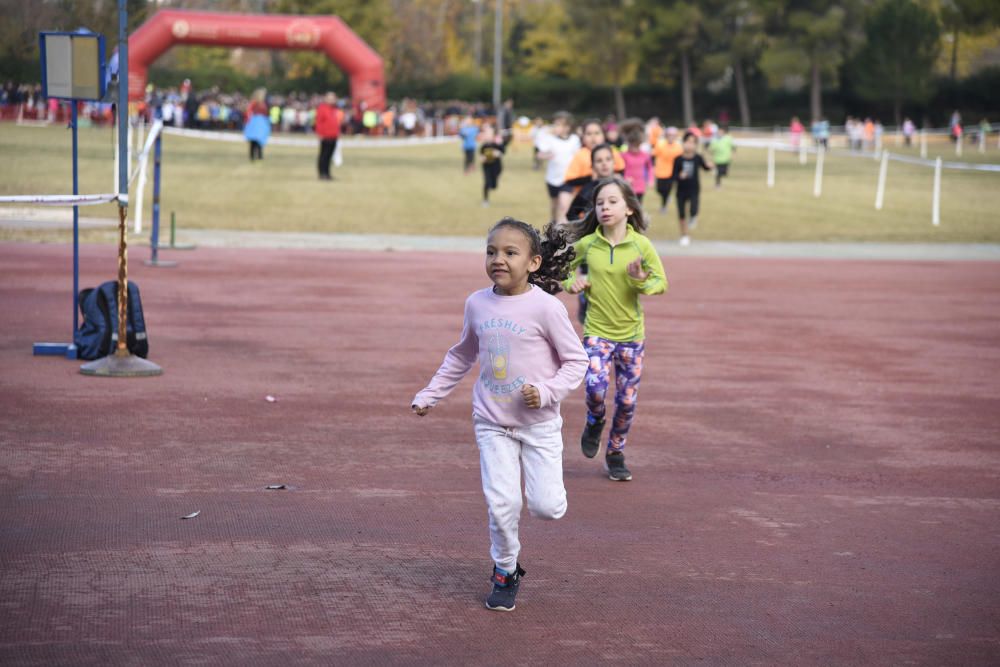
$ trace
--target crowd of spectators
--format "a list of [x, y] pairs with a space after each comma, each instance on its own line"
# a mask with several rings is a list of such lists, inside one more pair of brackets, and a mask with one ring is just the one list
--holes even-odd
[[[347, 134], [393, 136], [436, 136], [457, 134], [462, 118], [467, 115], [480, 119], [492, 118], [496, 114], [490, 105], [456, 100], [427, 102], [408, 98], [391, 102], [384, 111], [366, 108], [364, 103], [355, 106], [349, 98], [341, 98], [338, 103], [344, 112], [343, 132]], [[138, 113], [149, 120], [155, 115], [171, 126], [208, 130], [238, 130], [242, 128], [249, 99], [249, 93], [223, 91], [216, 87], [200, 91], [193, 89], [188, 80], [179, 86], [160, 89], [149, 86], [144, 100], [138, 104]], [[69, 108], [67, 102], [44, 99], [40, 84], [16, 84], [8, 81], [0, 91], [0, 117], [52, 122], [66, 120]], [[311, 134], [314, 130], [316, 111], [323, 98], [322, 94], [293, 92], [268, 94], [266, 99], [272, 128], [275, 132]], [[107, 102], [82, 102], [78, 110], [82, 120], [94, 124], [113, 123], [112, 104]]]

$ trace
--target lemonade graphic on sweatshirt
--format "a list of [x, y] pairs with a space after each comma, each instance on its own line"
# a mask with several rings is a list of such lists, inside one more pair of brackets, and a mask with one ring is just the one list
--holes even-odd
[[509, 362], [509, 344], [504, 337], [503, 338], [498, 330], [488, 341], [488, 349], [490, 357], [492, 370], [494, 379], [502, 381], [506, 379]]
[[509, 402], [513, 393], [527, 382], [523, 376], [514, 377], [511, 365], [511, 347], [512, 339], [508, 338], [509, 334], [522, 335], [527, 330], [512, 321], [503, 319], [491, 319], [483, 322], [480, 331], [484, 334], [489, 364], [485, 365], [486, 356], [482, 357], [484, 361], [480, 375], [480, 382], [492, 395], [494, 401]]

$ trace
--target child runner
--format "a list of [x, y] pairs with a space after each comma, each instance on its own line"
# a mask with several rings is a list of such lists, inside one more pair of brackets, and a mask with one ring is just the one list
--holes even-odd
[[483, 158], [482, 167], [484, 179], [482, 205], [485, 207], [489, 206], [489, 191], [497, 189], [500, 175], [502, 171], [502, 158], [505, 151], [505, 144], [501, 136], [497, 133], [492, 125], [488, 123], [483, 125], [480, 135], [482, 143], [480, 147], [480, 152]]
[[593, 178], [582, 187], [575, 197], [568, 212], [568, 219], [573, 222], [582, 220], [593, 207], [593, 190], [599, 180], [614, 175], [614, 150], [612, 145], [608, 143], [596, 145], [592, 150], [591, 154]]
[[667, 205], [673, 185], [673, 168], [675, 159], [683, 152], [683, 148], [678, 139], [678, 128], [671, 126], [665, 129], [664, 136], [653, 146], [652, 155], [654, 162], [654, 175], [656, 179], [656, 188], [661, 198], [660, 213], [666, 213]]
[[548, 161], [546, 172], [546, 185], [550, 202], [550, 221], [559, 220], [559, 200], [560, 192], [568, 188], [565, 184], [565, 174], [570, 161], [580, 148], [580, 142], [579, 137], [572, 133], [572, 118], [568, 112], [560, 111], [554, 115], [551, 132], [540, 131], [536, 138], [537, 155], [539, 159]]
[[513, 611], [523, 569], [519, 562], [518, 522], [522, 506], [521, 481], [523, 468], [525, 494], [531, 515], [544, 519], [558, 519], [565, 514], [567, 503], [563, 482], [560, 401], [581, 383], [588, 361], [562, 304], [553, 294], [558, 291], [574, 255], [561, 232], [552, 222], [546, 227], [543, 240], [533, 226], [505, 217], [490, 230], [487, 240], [485, 270], [494, 285], [473, 293], [465, 303], [463, 328], [460, 341], [449, 350], [430, 383], [413, 398], [411, 408], [422, 417], [466, 375], [478, 357], [481, 372], [473, 390], [473, 421], [480, 457], [483, 488], [488, 507], [493, 569], [493, 588], [485, 603], [490, 610]]
[[[688, 230], [697, 227], [697, 217], [699, 210], [700, 186], [698, 169], [709, 171], [713, 166], [710, 161], [706, 161], [697, 151], [698, 147], [698, 138], [694, 133], [689, 131], [683, 137], [683, 153], [674, 160], [673, 178], [677, 185], [677, 203], [681, 236], [679, 245], [686, 246], [690, 244]], [[689, 206], [689, 215], [685, 212]]]
[[466, 115], [463, 119], [460, 127], [458, 133], [462, 141], [462, 147], [464, 155], [464, 172], [467, 174], [473, 170], [479, 129], [470, 115]]
[[640, 119], [629, 119], [622, 123], [622, 133], [626, 140], [628, 148], [622, 155], [625, 165], [624, 176], [641, 204], [648, 183], [653, 180], [653, 166], [649, 154], [642, 150], [641, 146], [645, 135], [645, 129]]
[[[570, 187], [564, 189], [559, 196], [559, 216], [555, 219], [559, 222], [567, 222], [566, 214], [577, 191], [592, 179], [592, 169], [591, 150], [599, 144], [607, 142], [603, 127], [598, 119], [589, 119], [583, 122], [582, 146], [573, 157], [565, 172], [565, 185]], [[614, 155], [614, 171], [620, 173], [624, 171], [625, 165], [621, 156], [616, 149]]]
[[663, 293], [668, 288], [662, 264], [652, 244], [642, 233], [649, 226], [640, 204], [628, 184], [621, 177], [613, 176], [599, 181], [594, 191], [594, 208], [583, 221], [571, 224], [569, 236], [573, 239], [576, 256], [570, 268], [586, 261], [590, 267], [589, 275], [568, 277], [562, 284], [568, 293], [587, 292], [589, 305], [584, 326], [584, 346], [590, 361], [586, 378], [587, 421], [581, 439], [581, 446], [585, 457], [592, 458], [599, 452], [606, 413], [605, 400], [609, 385], [611, 364], [615, 367], [615, 412], [607, 444], [605, 464], [610, 480], [629, 481], [633, 477], [625, 464], [624, 450], [629, 429], [634, 417], [644, 351], [644, 317], [638, 295]]
[[708, 146], [712, 161], [715, 163], [716, 169], [715, 187], [720, 188], [722, 178], [728, 175], [728, 170], [731, 163], [732, 155], [734, 148], [732, 137], [728, 132], [728, 127], [724, 126], [720, 126], [717, 136]]
[[[614, 175], [614, 159], [615, 151], [612, 145], [607, 142], [594, 147], [591, 152], [593, 178], [582, 187], [575, 197], [567, 214], [568, 220], [575, 222], [584, 219], [593, 207], [593, 191], [600, 179], [606, 178]], [[581, 292], [578, 298], [579, 306], [577, 316], [581, 324], [585, 322], [587, 306], [586, 294]], [[588, 268], [583, 262], [578, 268], [582, 275], [586, 275]]]

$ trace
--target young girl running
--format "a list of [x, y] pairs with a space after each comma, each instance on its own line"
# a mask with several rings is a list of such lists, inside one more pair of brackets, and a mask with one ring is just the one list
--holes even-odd
[[678, 139], [678, 131], [676, 127], [671, 126], [665, 129], [664, 136], [657, 141], [652, 150], [652, 157], [654, 161], [654, 173], [656, 180], [656, 188], [661, 200], [659, 212], [663, 215], [667, 210], [667, 205], [673, 185], [673, 168], [675, 159], [684, 151]]
[[489, 205], [489, 191], [497, 189], [502, 168], [502, 159], [506, 145], [502, 138], [490, 124], [484, 124], [480, 134], [482, 142], [480, 149], [483, 161], [482, 166], [484, 180], [482, 205], [485, 207]]
[[[591, 152], [593, 148], [602, 143], [607, 142], [603, 127], [600, 121], [596, 119], [585, 120], [582, 126], [582, 146], [573, 157], [566, 170], [564, 181], [565, 188], [559, 193], [559, 207], [557, 221], [566, 223], [568, 210], [577, 192], [593, 178]], [[614, 172], [619, 173], [624, 172], [625, 164], [619, 152], [614, 149]]]
[[593, 177], [579, 191], [570, 206], [567, 216], [570, 221], [578, 221], [583, 219], [593, 206], [593, 190], [599, 180], [614, 175], [614, 147], [607, 142], [594, 147], [591, 154]]
[[581, 439], [581, 446], [585, 457], [592, 458], [599, 452], [606, 413], [605, 400], [609, 385], [611, 364], [615, 367], [615, 412], [607, 444], [605, 463], [609, 478], [616, 481], [629, 481], [633, 476], [625, 464], [624, 451], [628, 433], [634, 417], [644, 354], [644, 317], [639, 298], [640, 294], [653, 295], [663, 293], [668, 288], [662, 264], [651, 242], [642, 233], [649, 226], [638, 200], [624, 179], [615, 176], [599, 181], [594, 192], [594, 207], [584, 220], [570, 225], [569, 235], [574, 241], [575, 257], [570, 268], [587, 261], [591, 271], [585, 276], [570, 276], [562, 285], [570, 294], [584, 292], [588, 295], [589, 306], [584, 324], [584, 346], [590, 361], [586, 377], [587, 420]]
[[697, 153], [698, 145], [698, 138], [694, 133], [689, 131], [684, 135], [682, 143], [684, 152], [674, 160], [673, 180], [677, 183], [677, 203], [681, 236], [679, 245], [686, 246], [690, 244], [688, 230], [696, 227], [699, 208], [700, 190], [699, 169], [709, 171], [714, 167], [713, 163]]
[[641, 145], [645, 135], [645, 129], [640, 119], [628, 119], [622, 125], [622, 133], [627, 143], [627, 149], [622, 155], [625, 165], [624, 176], [641, 204], [648, 183], [653, 179], [653, 165], [649, 154], [642, 150]]
[[543, 239], [531, 225], [505, 217], [490, 230], [487, 240], [485, 270], [494, 285], [473, 293], [465, 303], [463, 330], [459, 342], [451, 348], [429, 384], [415, 396], [410, 407], [422, 417], [464, 377], [478, 357], [480, 370], [473, 392], [473, 421], [480, 457], [482, 484], [488, 507], [493, 566], [493, 588], [485, 603], [490, 610], [512, 611], [524, 571], [519, 562], [518, 522], [522, 506], [521, 479], [523, 470], [525, 493], [530, 513], [545, 520], [562, 518], [568, 506], [563, 482], [560, 401], [581, 383], [588, 361], [562, 304], [555, 296], [574, 256], [561, 232], [551, 223], [546, 227]]

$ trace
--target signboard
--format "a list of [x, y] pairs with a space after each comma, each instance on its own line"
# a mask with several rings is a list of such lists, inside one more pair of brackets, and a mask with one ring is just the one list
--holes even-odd
[[41, 57], [43, 95], [48, 98], [97, 101], [103, 98], [106, 89], [105, 72], [106, 68], [105, 55], [105, 43], [103, 35], [86, 32], [41, 32], [39, 36]]

